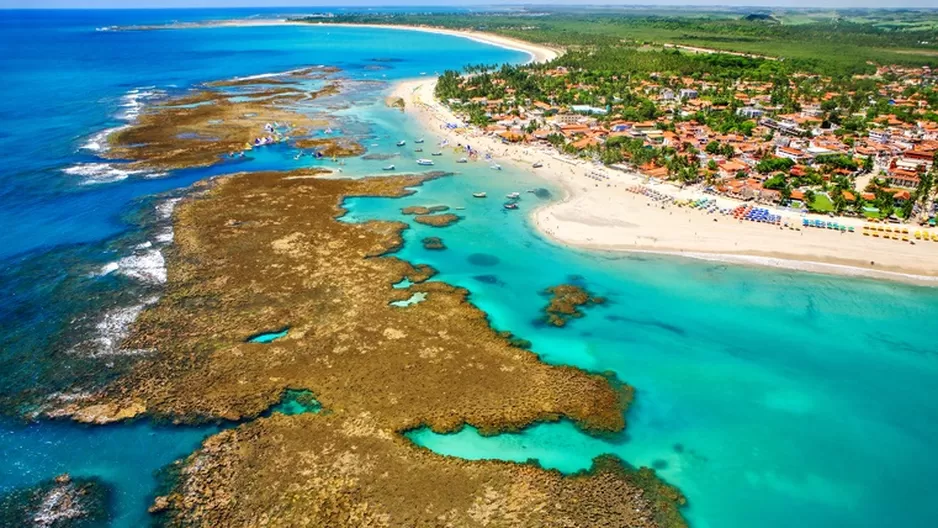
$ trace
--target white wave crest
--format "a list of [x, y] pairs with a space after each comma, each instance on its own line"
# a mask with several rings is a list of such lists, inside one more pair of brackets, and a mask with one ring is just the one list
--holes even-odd
[[115, 308], [104, 313], [95, 325], [96, 336], [88, 342], [94, 346], [94, 356], [109, 355], [126, 355], [137, 354], [145, 352], [141, 350], [121, 349], [120, 345], [130, 332], [130, 326], [147, 307], [157, 302], [158, 297], [153, 296], [143, 299], [141, 303], [130, 306]]
[[125, 179], [131, 176], [141, 176], [147, 178], [156, 178], [165, 176], [167, 173], [150, 173], [144, 170], [136, 169], [129, 169], [120, 164], [95, 162], [93, 163], [81, 163], [62, 169], [62, 172], [71, 176], [80, 176], [84, 178], [79, 184], [86, 185], [117, 182]]
[[81, 184], [93, 184], [114, 182], [123, 180], [130, 176], [143, 173], [145, 171], [126, 169], [122, 168], [118, 165], [106, 163], [81, 163], [61, 170], [66, 174], [85, 177]]
[[164, 91], [154, 89], [154, 87], [148, 87], [135, 89], [130, 91], [122, 97], [120, 106], [123, 110], [119, 113], [117, 117], [123, 120], [132, 121], [136, 119], [146, 105], [146, 102], [166, 96]]
[[109, 147], [108, 138], [113, 134], [128, 127], [130, 125], [123, 125], [121, 126], [107, 129], [96, 133], [90, 137], [89, 137], [87, 141], [79, 147], [80, 149], [98, 153], [107, 151]]
[[161, 284], [166, 282], [167, 278], [167, 272], [164, 257], [158, 248], [145, 251], [124, 257], [117, 261], [118, 268], [118, 272], [126, 276], [145, 283], [156, 284]]
[[162, 230], [155, 235], [154, 239], [155, 243], [166, 244], [173, 242], [174, 238], [174, 232], [171, 226], [163, 230]]
[[159, 219], [164, 220], [170, 219], [176, 206], [180, 202], [182, 198], [177, 197], [168, 199], [161, 202], [156, 205], [155, 208]]

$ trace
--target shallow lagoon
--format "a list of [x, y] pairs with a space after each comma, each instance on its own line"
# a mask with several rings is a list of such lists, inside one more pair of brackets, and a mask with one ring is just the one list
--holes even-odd
[[[544, 361], [613, 373], [636, 388], [636, 401], [629, 413], [626, 433], [610, 439], [589, 438], [568, 422], [537, 425], [521, 433], [482, 438], [471, 427], [451, 436], [416, 430], [408, 435], [414, 442], [438, 452], [468, 458], [531, 459], [568, 473], [588, 468], [593, 456], [613, 452], [632, 464], [655, 467], [664, 479], [679, 486], [691, 502], [686, 512], [694, 527], [881, 526], [893, 523], [925, 527], [938, 517], [938, 509], [928, 497], [938, 466], [929, 446], [938, 438], [938, 402], [928, 394], [938, 375], [938, 356], [926, 329], [938, 314], [938, 292], [896, 284], [641, 255], [589, 253], [560, 248], [531, 231], [525, 213], [544, 202], [524, 190], [544, 183], [509, 167], [497, 174], [472, 164], [462, 174], [425, 184], [414, 196], [396, 200], [363, 198], [347, 200], [353, 218], [403, 218], [399, 207], [437, 203], [465, 208], [463, 222], [441, 230], [412, 223], [398, 256], [439, 269], [435, 279], [469, 288], [472, 301], [488, 313], [493, 326], [530, 340]], [[608, 299], [607, 304], [585, 308], [586, 316], [559, 330], [541, 323], [545, 287], [573, 281]], [[448, 252], [425, 251], [418, 241], [429, 235], [445, 237]], [[521, 190], [521, 211], [502, 211], [500, 195]], [[473, 199], [470, 192], [487, 190], [489, 199]]]

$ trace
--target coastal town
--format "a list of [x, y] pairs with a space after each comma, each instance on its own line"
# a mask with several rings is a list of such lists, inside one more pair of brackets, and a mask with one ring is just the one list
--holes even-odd
[[[637, 171], [651, 181], [669, 181], [680, 187], [693, 186], [702, 192], [795, 212], [860, 218], [883, 223], [905, 223], [921, 227], [896, 231], [900, 239], [911, 242], [933, 236], [923, 229], [935, 227], [934, 181], [938, 156], [937, 73], [928, 67], [878, 66], [873, 73], [835, 80], [825, 75], [804, 73], [770, 76], [755, 80], [712, 73], [683, 74], [660, 71], [615, 75], [551, 63], [462, 75], [447, 71], [437, 84], [436, 95], [463, 120], [506, 143], [550, 146], [569, 156], [594, 161], [614, 170]], [[734, 57], [738, 71], [766, 60]], [[686, 60], [716, 62], [716, 55], [690, 55]], [[874, 228], [867, 235], [880, 233]]]

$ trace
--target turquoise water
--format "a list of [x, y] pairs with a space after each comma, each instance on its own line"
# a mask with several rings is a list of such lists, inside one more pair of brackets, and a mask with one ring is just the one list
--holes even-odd
[[[327, 64], [342, 68], [342, 77], [353, 81], [338, 128], [344, 133], [386, 143], [384, 135], [403, 133], [398, 116], [387, 130], [374, 130], [369, 120], [369, 108], [383, 105], [382, 91], [390, 81], [472, 63], [516, 62], [527, 55], [461, 39], [386, 31], [292, 27], [140, 32], [100, 32], [97, 27], [189, 20], [247, 17], [261, 10], [4, 11], [0, 21], [0, 119], [5, 168], [0, 175], [0, 398], [2, 414], [18, 414], [50, 393], [65, 397], [106, 383], [134, 362], [114, 351], [132, 318], [160, 293], [162, 258], [158, 251], [167, 244], [168, 200], [197, 179], [240, 170], [287, 169], [331, 162], [293, 159], [295, 153], [284, 145], [257, 151], [248, 163], [225, 163], [210, 169], [177, 171], [167, 174], [132, 173], [97, 157], [102, 131], [123, 125], [151, 98], [180, 93], [197, 83]], [[114, 489], [113, 526], [141, 526], [149, 523], [146, 509], [158, 485], [155, 471], [195, 450], [214, 427], [157, 427], [145, 422], [104, 427], [86, 427], [64, 422], [43, 422], [27, 425], [0, 419], [0, 493], [46, 480], [63, 472], [98, 478]], [[288, 399], [271, 412], [311, 412], [308, 400]], [[374, 172], [387, 163], [372, 161]]]
[[271, 332], [263, 333], [259, 334], [248, 339], [248, 342], [255, 343], [260, 343], [264, 344], [273, 342], [284, 337], [289, 333], [289, 329], [285, 329], [275, 332]]
[[[411, 223], [400, 257], [439, 269], [436, 279], [469, 288], [472, 301], [488, 313], [494, 326], [529, 340], [545, 361], [599, 371], [611, 370], [636, 388], [636, 402], [627, 414], [628, 430], [612, 439], [590, 438], [567, 422], [530, 427], [522, 433], [483, 438], [470, 428], [454, 435], [438, 435], [424, 429], [408, 435], [418, 444], [441, 453], [473, 459], [494, 458], [521, 461], [536, 457], [543, 465], [571, 473], [588, 467], [593, 456], [613, 452], [634, 465], [655, 467], [662, 478], [679, 486], [691, 502], [686, 514], [694, 527], [883, 526], [933, 526], [938, 508], [929, 498], [938, 474], [938, 461], [931, 450], [938, 436], [938, 401], [930, 394], [938, 375], [938, 356], [929, 329], [938, 314], [938, 294], [932, 290], [896, 284], [645, 256], [579, 252], [558, 247], [532, 232], [524, 213], [544, 202], [524, 190], [545, 184], [507, 167], [500, 174], [470, 166], [463, 174], [425, 184], [415, 195], [398, 200], [363, 198], [347, 200], [352, 219], [393, 218], [410, 221], [399, 213], [399, 207], [440, 203], [463, 208], [464, 220], [443, 230]], [[545, 288], [564, 282], [580, 283], [609, 302], [585, 310], [586, 316], [559, 330], [541, 323]], [[511, 191], [522, 192], [521, 211], [503, 211], [500, 197]], [[418, 241], [430, 235], [444, 237], [448, 251], [425, 251]], [[487, 200], [471, 198], [471, 191], [487, 190]]]
[[[695, 528], [935, 526], [938, 508], [930, 498], [938, 478], [938, 460], [930, 449], [938, 442], [938, 362], [932, 329], [938, 313], [938, 294], [932, 290], [894, 284], [645, 256], [579, 252], [556, 246], [537, 235], [527, 223], [528, 213], [550, 200], [525, 191], [543, 187], [556, 195], [558, 190], [500, 159], [505, 171], [491, 171], [486, 164], [456, 164], [457, 155], [447, 150], [433, 168], [456, 174], [418, 187], [415, 195], [400, 199], [349, 198], [345, 220], [392, 219], [411, 223], [398, 256], [440, 270], [436, 278], [468, 289], [496, 327], [528, 340], [545, 361], [599, 371], [611, 370], [636, 388], [636, 402], [627, 414], [628, 429], [616, 438], [592, 439], [565, 422], [531, 427], [521, 433], [483, 438], [470, 429], [444, 436], [421, 430], [408, 435], [415, 442], [439, 452], [468, 458], [535, 459], [566, 472], [584, 469], [597, 454], [614, 452], [631, 464], [652, 466], [690, 498], [687, 516]], [[250, 162], [161, 175], [62, 172], [71, 167], [100, 162], [84, 145], [99, 131], [122, 124], [121, 115], [141, 92], [175, 92], [200, 82], [322, 64], [339, 64], [350, 79], [388, 81], [466, 64], [524, 60], [525, 55], [454, 38], [371, 30], [308, 28], [253, 28], [135, 33], [94, 32], [98, 26], [231, 16], [212, 11], [20, 13], [2, 18], [0, 65], [8, 79], [0, 98], [7, 167], [0, 190], [0, 295], [0, 395], [62, 391], [122, 365], [120, 358], [107, 370], [93, 357], [72, 353], [75, 335], [100, 333], [101, 312], [125, 314], [142, 299], [159, 293], [159, 280], [124, 262], [125, 257], [150, 258], [164, 223], [154, 211], [164, 195], [208, 176], [238, 170], [283, 169], [314, 164], [340, 168], [348, 178], [380, 173], [391, 162], [402, 172], [416, 169], [412, 140], [424, 136], [428, 153], [437, 139], [382, 103], [387, 84], [358, 84], [340, 111], [342, 132], [361, 138], [370, 152], [395, 156], [390, 161], [353, 159], [338, 167], [327, 161], [296, 160], [286, 144], [253, 152]], [[145, 507], [157, 484], [152, 472], [193, 450], [213, 428], [164, 428], [142, 423], [93, 428], [51, 421], [25, 426], [0, 420], [0, 451], [6, 455], [0, 474], [0, 491], [35, 483], [65, 471], [101, 478], [116, 489], [115, 526], [137, 526], [146, 521]], [[560, 329], [543, 325], [544, 288], [566, 282], [579, 283], [609, 300]], [[402, 206], [445, 204], [465, 219], [443, 229], [417, 224], [399, 211]], [[424, 250], [420, 241], [429, 235], [444, 238], [447, 251]], [[502, 209], [505, 194], [522, 192], [519, 211]], [[287, 399], [283, 412], [306, 412]], [[101, 273], [99, 268], [114, 263], [120, 271]], [[408, 139], [408, 149], [395, 148], [398, 139]], [[488, 199], [472, 198], [475, 191], [487, 191]]]

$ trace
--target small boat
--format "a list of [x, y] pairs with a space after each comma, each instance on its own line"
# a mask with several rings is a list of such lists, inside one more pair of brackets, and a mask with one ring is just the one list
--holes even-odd
[[398, 142], [395, 144], [399, 147], [401, 147], [405, 145], [406, 143], [406, 141], [402, 140]]
[[490, 167], [491, 169], [496, 170], [502, 170], [502, 167], [498, 164], [492, 164]]
[[516, 192], [512, 192], [505, 196], [509, 199], [516, 200], [520, 199], [520, 193]]
[[543, 164], [539, 162], [536, 162], [531, 166], [536, 169], [538, 168], [540, 168], [544, 165]]
[[417, 148], [413, 151], [418, 153], [423, 152], [423, 149], [421, 148]]
[[431, 166], [435, 163], [433, 161], [429, 159], [421, 158], [416, 161], [417, 165], [427, 166]]
[[514, 202], [508, 202], [510, 203], [505, 203], [503, 206], [505, 209], [514, 210], [519, 208], [518, 204]]
[[442, 156], [442, 152], [437, 151], [432, 153], [432, 156]]
[[391, 171], [395, 170], [395, 165], [392, 164], [382, 168], [382, 170], [387, 171]]
[[473, 197], [478, 198], [486, 198], [487, 195], [486, 192], [476, 192], [472, 194]]
[[417, 144], [421, 144], [425, 142], [424, 138], [418, 138], [420, 139], [416, 139], [415, 142]]
[[460, 163], [468, 163], [468, 158], [464, 157], [460, 158], [455, 162]]

